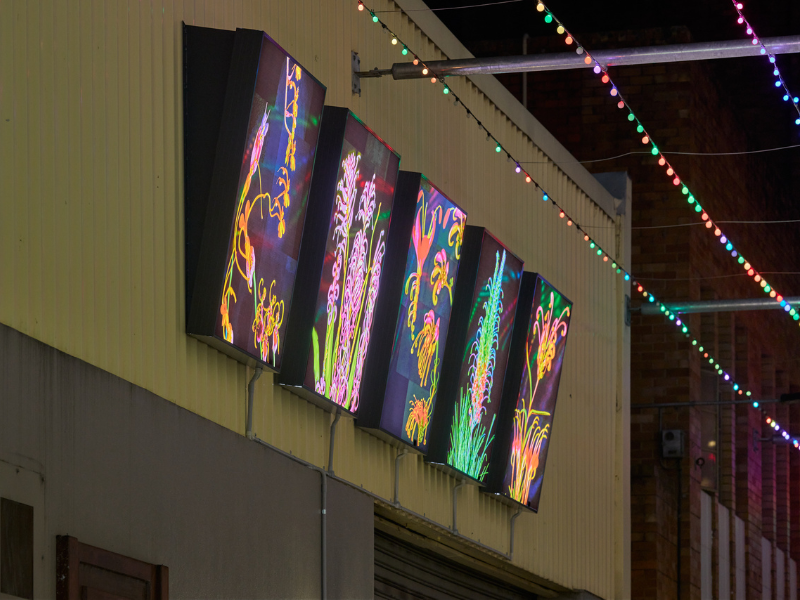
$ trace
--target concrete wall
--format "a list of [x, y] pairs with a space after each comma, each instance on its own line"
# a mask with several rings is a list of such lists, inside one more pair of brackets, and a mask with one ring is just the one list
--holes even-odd
[[[34, 506], [35, 598], [55, 598], [55, 535], [69, 534], [88, 544], [170, 568], [170, 598], [319, 598], [321, 582], [321, 474], [102, 370], [50, 348], [5, 326], [0, 328], [0, 495]], [[373, 593], [373, 502], [369, 497], [341, 483], [328, 480], [328, 592], [330, 598], [371, 598]]]

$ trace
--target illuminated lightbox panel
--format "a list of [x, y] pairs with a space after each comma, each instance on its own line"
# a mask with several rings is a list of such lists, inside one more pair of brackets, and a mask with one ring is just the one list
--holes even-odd
[[392, 223], [393, 242], [398, 245], [387, 262], [385, 277], [385, 295], [376, 312], [381, 334], [376, 336], [376, 347], [366, 364], [362, 392], [363, 399], [358, 415], [358, 425], [391, 442], [402, 442], [424, 453], [428, 450], [429, 437], [428, 432], [438, 393], [445, 346], [449, 328], [456, 277], [458, 271], [467, 214], [419, 173], [401, 172], [396, 193], [396, 207], [401, 203], [411, 206], [410, 219]]
[[500, 431], [500, 406], [524, 263], [484, 228], [467, 226], [465, 231], [458, 280], [454, 293], [454, 301], [440, 382], [439, 398], [433, 418], [427, 460], [481, 483], [486, 479], [496, 440]]
[[326, 88], [263, 32], [239, 29], [233, 32], [186, 26], [185, 31], [185, 103], [187, 332], [244, 362], [280, 371], [292, 301]]
[[512, 356], [509, 363], [501, 413], [501, 427], [498, 432], [500, 442], [495, 450], [485, 491], [500, 495], [538, 512], [542, 484], [548, 451], [572, 308], [572, 303], [540, 276], [526, 272], [523, 276], [516, 324], [511, 342]]
[[287, 349], [279, 382], [299, 395], [327, 409], [338, 408], [355, 414], [360, 404], [364, 365], [371, 351], [375, 324], [376, 305], [381, 297], [382, 274], [386, 266], [390, 218], [394, 219], [394, 196], [398, 175], [400, 157], [347, 109], [325, 106], [323, 122], [302, 247], [297, 273], [298, 294], [288, 327], [288, 335], [292, 343]]

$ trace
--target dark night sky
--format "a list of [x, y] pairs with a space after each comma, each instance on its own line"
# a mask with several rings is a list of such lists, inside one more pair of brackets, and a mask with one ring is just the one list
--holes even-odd
[[[546, 4], [580, 40], [580, 33], [687, 26], [696, 42], [745, 38], [743, 27], [736, 23], [737, 16], [730, 0], [694, 0], [690, 2], [672, 2], [648, 0], [610, 0], [603, 2], [552, 0]], [[741, 58], [714, 61], [721, 84], [733, 104], [742, 114], [742, 124], [751, 139], [751, 149], [800, 143], [800, 128], [794, 125], [793, 110], [781, 101], [781, 95], [772, 86], [773, 78], [764, 58]], [[555, 36], [554, 25], [545, 24], [541, 13], [536, 12], [536, 0], [523, 0], [505, 4], [460, 10], [437, 10], [436, 14], [471, 51], [476, 41], [520, 39], [526, 33], [534, 37]], [[745, 0], [744, 12], [760, 36], [767, 37], [800, 34], [800, 2], [796, 0]], [[778, 64], [793, 93], [800, 96], [800, 55], [783, 55], [778, 57]], [[429, 7], [437, 9], [484, 3], [493, 0], [426, 0]], [[723, 151], [744, 149], [719, 148]], [[800, 159], [800, 149], [795, 154]]]
[[[673, 2], [650, 0], [608, 0], [604, 2], [549, 0], [546, 5], [580, 41], [581, 34], [681, 26], [687, 26], [695, 42], [746, 38], [744, 27], [736, 23], [737, 14], [729, 0], [693, 0], [689, 2]], [[725, 139], [718, 139], [717, 152], [734, 152], [800, 144], [800, 128], [794, 124], [795, 112], [773, 85], [774, 80], [766, 58], [753, 57], [710, 61], [718, 84], [732, 109], [736, 112], [740, 126], [747, 136], [747, 147], [728, 147]], [[556, 37], [555, 26], [544, 22], [542, 13], [536, 12], [536, 0], [523, 0], [504, 4], [459, 10], [437, 10], [436, 14], [475, 55], [481, 56], [480, 46], [487, 47], [486, 41], [518, 40], [520, 54], [522, 36], [526, 33], [535, 38]], [[743, 0], [745, 14], [760, 37], [800, 35], [800, 0]], [[762, 155], [781, 181], [779, 193], [784, 197], [782, 210], [766, 211], [783, 213], [764, 216], [773, 219], [800, 218], [800, 205], [794, 188], [800, 184], [800, 148]], [[800, 97], [800, 54], [778, 56], [778, 65], [792, 92]], [[437, 9], [484, 3], [493, 0], [426, 0], [429, 7]], [[620, 136], [630, 134], [621, 121]], [[541, 109], [531, 106], [532, 113], [538, 114]], [[578, 156], [579, 160], [598, 157]], [[796, 214], [786, 215], [787, 210]]]

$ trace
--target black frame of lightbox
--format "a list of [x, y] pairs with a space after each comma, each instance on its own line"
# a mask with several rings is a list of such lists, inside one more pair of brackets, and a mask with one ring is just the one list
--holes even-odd
[[[388, 272], [393, 271], [398, 247], [407, 246], [413, 221], [415, 203], [398, 202], [398, 189], [400, 184], [399, 155], [353, 113], [346, 107], [324, 106], [314, 171], [309, 197], [303, 241], [299, 255], [295, 288], [297, 292], [287, 326], [287, 342], [280, 375], [276, 379], [276, 383], [325, 410], [355, 416], [355, 414], [305, 386], [305, 377], [310, 352], [314, 315], [323, 270], [331, 216], [333, 209], [347, 122], [350, 115], [398, 157], [398, 178], [395, 189], [390, 218], [380, 286], [373, 322], [373, 330], [379, 322], [379, 310], [388, 303], [392, 294], [399, 295], [394, 276], [387, 277]], [[380, 345], [373, 336], [365, 362], [365, 373], [370, 360]], [[383, 286], [390, 283], [390, 294]]]
[[[509, 505], [524, 508], [534, 513], [538, 512], [538, 508], [517, 501], [505, 494], [502, 489], [512, 443], [513, 421], [525, 366], [525, 353], [532, 312], [539, 281], [543, 281], [552, 288], [557, 289], [538, 273], [523, 272], [513, 332], [500, 412], [500, 445], [496, 446], [491, 459], [486, 482], [482, 491]], [[561, 372], [559, 372], [554, 405], [551, 417], [551, 434], [557, 402], [558, 387], [560, 383]], [[573, 307], [572, 302], [559, 291], [557, 292]], [[546, 460], [542, 467], [542, 479], [546, 466]]]
[[[278, 369], [215, 335], [215, 326], [220, 304], [223, 278], [233, 220], [236, 215], [237, 192], [242, 158], [247, 140], [251, 105], [256, 84], [262, 45], [266, 39], [273, 44], [303, 68], [303, 75], [310, 78], [326, 91], [327, 87], [311, 74], [264, 31], [237, 28], [233, 31], [193, 26], [183, 23], [184, 57], [184, 112], [185, 272], [186, 332], [214, 348], [249, 366], [260, 366], [274, 372]], [[293, 304], [298, 287], [296, 278], [292, 294]], [[306, 238], [303, 232], [301, 251]]]
[[[469, 340], [467, 338], [471, 312], [475, 301], [473, 292], [477, 281], [485, 235], [490, 237], [524, 265], [524, 261], [510, 250], [508, 246], [484, 227], [467, 225], [465, 229], [458, 278], [454, 291], [454, 300], [441, 373], [439, 395], [431, 423], [431, 440], [425, 460], [459, 479], [471, 481], [482, 487], [486, 484], [449, 465], [447, 461], [450, 427], [458, 399], [458, 388], [459, 378], [468, 347]], [[501, 393], [501, 405], [497, 413], [497, 420], [501, 419], [503, 412], [503, 397]], [[504, 393], [507, 374], [507, 367], [502, 384]], [[509, 358], [511, 358], [511, 346], [509, 346]], [[515, 319], [512, 327], [516, 325], [516, 310]], [[491, 458], [490, 471], [486, 477], [491, 475]], [[492, 451], [493, 457], [496, 446]]]

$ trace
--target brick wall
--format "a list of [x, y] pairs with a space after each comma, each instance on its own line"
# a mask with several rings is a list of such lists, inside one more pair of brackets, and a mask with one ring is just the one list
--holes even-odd
[[[660, 299], [671, 301], [711, 298], [759, 297], [759, 290], [702, 225], [640, 230], [635, 228], [697, 223], [684, 198], [640, 141], [641, 136], [609, 95], [609, 87], [588, 70], [528, 74], [528, 109], [581, 161], [639, 152], [616, 160], [584, 163], [591, 172], [627, 170], [633, 182], [633, 273]], [[637, 410], [631, 416], [632, 588], [637, 599], [677, 599], [678, 502], [681, 515], [681, 598], [700, 599], [700, 468], [694, 462], [701, 454], [699, 409], [663, 410]], [[760, 412], [745, 405], [721, 410], [719, 447], [720, 473], [717, 499], [746, 523], [747, 598], [761, 598], [761, 538], [766, 536], [796, 560], [800, 559], [800, 466], [800, 452], [758, 440], [772, 435]], [[728, 103], [711, 67], [703, 62], [614, 68], [611, 77], [664, 152], [718, 152], [745, 150], [750, 142], [734, 106]], [[702, 332], [701, 344], [757, 399], [800, 386], [796, 347], [800, 347], [800, 331], [786, 316], [770, 310], [750, 313], [722, 313], [707, 321], [694, 314], [687, 319], [692, 332]], [[782, 181], [781, 163], [763, 155], [704, 157], [672, 155], [670, 161], [716, 220], [752, 220], [779, 219], [798, 210]], [[632, 322], [631, 403], [700, 401], [700, 374], [709, 362], [661, 316], [634, 315]], [[723, 225], [744, 255], [763, 271], [794, 271], [792, 226]], [[579, 36], [589, 48], [639, 46], [692, 41], [684, 28]], [[685, 430], [688, 455], [681, 461], [660, 459], [660, 428]], [[519, 54], [520, 41], [477, 44], [472, 48], [476, 55]], [[782, 408], [769, 407], [769, 413], [800, 436], [800, 407]], [[529, 52], [564, 51], [563, 43], [556, 38], [529, 42]], [[799, 295], [798, 278], [769, 276], [784, 295]], [[521, 75], [498, 76], [515, 95], [521, 98]], [[718, 399], [743, 398], [721, 384]], [[764, 97], [765, 109], [776, 99]]]

